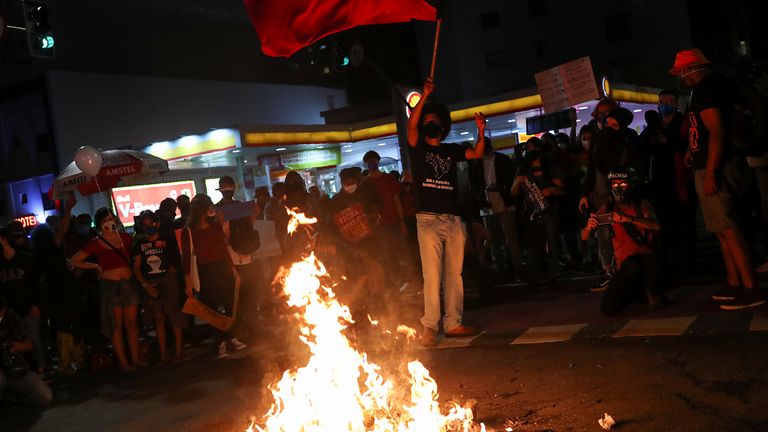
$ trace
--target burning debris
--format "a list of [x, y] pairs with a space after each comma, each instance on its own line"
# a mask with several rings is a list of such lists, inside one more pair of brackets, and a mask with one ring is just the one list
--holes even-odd
[[[349, 308], [338, 301], [333, 290], [322, 282], [329, 279], [324, 266], [313, 253], [278, 274], [288, 306], [293, 309], [300, 328], [300, 339], [309, 349], [311, 355], [305, 366], [285, 371], [279, 381], [269, 387], [275, 401], [259, 426], [253, 423], [247, 432], [339, 432], [343, 431], [368, 432], [468, 432], [487, 431], [484, 425], [474, 423], [472, 407], [452, 404], [445, 415], [439, 408], [437, 384], [423, 364], [416, 360], [409, 361], [393, 370], [386, 370], [369, 360], [365, 352], [354, 346], [345, 334], [345, 330], [354, 322]], [[298, 225], [313, 222], [302, 215], [295, 215], [290, 225], [294, 230]], [[410, 339], [415, 338], [415, 330], [401, 325], [396, 331]]]
[[598, 420], [598, 424], [605, 430], [610, 430], [616, 423], [612, 416], [607, 413], [604, 413], [604, 417], [599, 419]]

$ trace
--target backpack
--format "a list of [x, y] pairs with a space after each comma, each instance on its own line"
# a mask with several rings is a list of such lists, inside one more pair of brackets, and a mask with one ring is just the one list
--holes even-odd
[[768, 104], [763, 96], [752, 86], [734, 80], [736, 97], [730, 119], [731, 130], [730, 135], [731, 141], [738, 152], [744, 156], [755, 157], [761, 156], [768, 152]]
[[258, 231], [254, 229], [249, 219], [250, 218], [241, 218], [230, 221], [230, 239], [229, 243], [232, 249], [236, 252], [243, 255], [249, 255], [257, 251], [260, 247], [260, 236]]

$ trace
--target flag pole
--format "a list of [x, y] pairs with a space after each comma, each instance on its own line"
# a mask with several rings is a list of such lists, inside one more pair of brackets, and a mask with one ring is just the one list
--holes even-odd
[[438, 18], [436, 22], [436, 28], [434, 42], [432, 59], [429, 77], [433, 80], [434, 78], [436, 64], [437, 54], [439, 42], [439, 37], [441, 28], [442, 18]]

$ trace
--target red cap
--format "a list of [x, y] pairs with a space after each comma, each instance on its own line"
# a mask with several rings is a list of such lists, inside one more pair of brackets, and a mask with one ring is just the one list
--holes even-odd
[[679, 51], [676, 55], [674, 63], [669, 73], [674, 76], [679, 76], [682, 70], [691, 67], [705, 65], [709, 65], [710, 63], [703, 54], [700, 49], [696, 48], [691, 49], [686, 49]]

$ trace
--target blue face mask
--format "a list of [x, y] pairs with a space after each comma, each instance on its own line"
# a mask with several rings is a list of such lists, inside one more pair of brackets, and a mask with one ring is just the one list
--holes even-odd
[[89, 235], [91, 228], [89, 225], [77, 225], [76, 228], [76, 234], [80, 236], [85, 236]]
[[673, 105], [667, 104], [659, 104], [658, 109], [660, 114], [664, 116], [670, 115], [676, 112], [677, 108]]
[[148, 236], [152, 236], [158, 233], [158, 228], [154, 226], [146, 226], [144, 227], [144, 231]]

